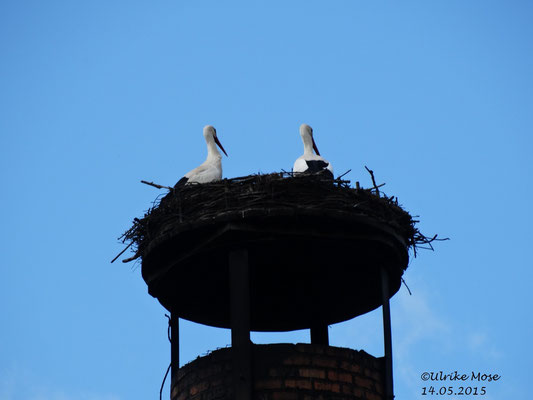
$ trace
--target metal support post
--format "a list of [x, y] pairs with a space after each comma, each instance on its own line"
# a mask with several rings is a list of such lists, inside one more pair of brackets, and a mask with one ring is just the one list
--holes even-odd
[[389, 283], [387, 270], [382, 266], [380, 270], [381, 279], [382, 299], [384, 341], [385, 361], [385, 390], [386, 400], [394, 400], [393, 381], [392, 345], [391, 322], [389, 298]]
[[171, 377], [170, 394], [172, 399], [172, 391], [178, 381], [179, 361], [179, 318], [177, 315], [171, 314], [170, 323], [171, 354]]
[[236, 250], [229, 253], [230, 303], [230, 314], [233, 368], [233, 377], [235, 392], [234, 400], [251, 400], [252, 390], [252, 376], [251, 372], [252, 364], [252, 348], [250, 338], [250, 276], [247, 250]]
[[310, 332], [311, 340], [311, 344], [328, 345], [329, 345], [328, 325], [326, 324], [316, 324], [311, 327]]

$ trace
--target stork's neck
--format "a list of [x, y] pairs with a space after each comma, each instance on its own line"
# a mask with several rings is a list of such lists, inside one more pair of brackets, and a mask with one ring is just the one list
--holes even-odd
[[207, 160], [215, 160], [219, 159], [219, 161], [222, 157], [212, 136], [210, 136], [207, 140], [206, 138], [208, 154], [207, 155]]
[[304, 145], [304, 155], [313, 155], [314, 153], [313, 146], [313, 142], [312, 137], [308, 134], [306, 134], [302, 136], [302, 140]]

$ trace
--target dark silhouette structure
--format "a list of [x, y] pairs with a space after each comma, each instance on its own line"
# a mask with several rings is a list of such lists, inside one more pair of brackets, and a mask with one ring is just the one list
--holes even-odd
[[[408, 264], [408, 249], [415, 241], [416, 231], [411, 217], [390, 199], [381, 197], [368, 190], [349, 188], [345, 182], [313, 177], [287, 177], [277, 173], [269, 178], [257, 176], [188, 188], [181, 192], [171, 192], [160, 203], [161, 215], [153, 211], [146, 216], [137, 232], [143, 241], [138, 247], [142, 262], [142, 274], [150, 292], [171, 314], [171, 400], [204, 399], [269, 400], [296, 399], [393, 399], [392, 358], [389, 300], [400, 288], [402, 275]], [[348, 320], [382, 306], [385, 357], [376, 358], [364, 352], [329, 346], [328, 325]], [[231, 329], [231, 348], [218, 350], [179, 369], [179, 318], [207, 325]], [[255, 345], [250, 342], [250, 331], [285, 331], [309, 328], [311, 344], [285, 344]]]

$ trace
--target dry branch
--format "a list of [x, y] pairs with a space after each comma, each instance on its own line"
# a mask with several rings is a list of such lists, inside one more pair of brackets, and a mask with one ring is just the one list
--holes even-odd
[[115, 261], [134, 243], [132, 242], [131, 242], [115, 257], [112, 261], [111, 259], [111, 263], [113, 263]]
[[370, 170], [366, 165], [365, 168], [369, 173], [371, 176], [372, 181], [374, 189], [375, 189], [376, 193], [379, 197], [380, 194], [379, 189], [379, 187], [385, 185], [383, 184], [378, 186], [376, 183], [374, 175], [373, 170]]
[[[387, 224], [397, 232], [414, 252], [423, 245], [431, 245], [432, 241], [439, 240], [436, 235], [427, 239], [416, 227], [417, 221], [410, 214], [398, 205], [398, 199], [379, 192], [379, 188], [385, 184], [377, 185], [371, 170], [370, 171], [374, 187], [366, 190], [356, 183], [357, 189], [350, 187], [350, 181], [339, 179], [330, 180], [319, 175], [295, 174], [287, 172], [239, 177], [205, 184], [187, 185], [177, 190], [171, 190], [158, 201], [147, 211], [143, 218], [134, 219], [132, 227], [119, 238], [133, 245], [135, 254], [122, 262], [128, 262], [143, 256], [144, 251], [150, 242], [174, 227], [184, 224], [201, 221], [210, 221], [222, 214], [255, 210], [268, 210], [282, 207], [287, 208], [315, 210], [333, 210], [368, 216], [379, 220]], [[152, 184], [151, 186], [172, 189], [161, 185]]]
[[167, 189], [171, 190], [173, 189], [172, 187], [156, 184], [152, 182], [149, 182], [142, 180], [140, 182], [147, 185], [155, 187], [159, 189]]
[[345, 172], [336, 178], [338, 179], [342, 178], [344, 176], [350, 172], [351, 172], [351, 169], [349, 169], [349, 170]]

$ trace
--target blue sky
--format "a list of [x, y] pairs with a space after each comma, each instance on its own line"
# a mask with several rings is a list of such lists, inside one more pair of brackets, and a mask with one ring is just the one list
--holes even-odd
[[[0, 398], [8, 400], [111, 400], [156, 398], [170, 355], [163, 307], [148, 295], [137, 265], [108, 262], [123, 248], [116, 238], [148, 208], [159, 192], [138, 182], [143, 179], [171, 185], [206, 157], [201, 127], [213, 123], [230, 157], [224, 159], [224, 177], [288, 170], [303, 150], [297, 128], [303, 121], [313, 126], [319, 151], [332, 162], [337, 175], [351, 169], [346, 178], [370, 186], [364, 166], [372, 168], [387, 194], [397, 196], [405, 208], [420, 218], [423, 232], [452, 238], [411, 260], [405, 279], [414, 295], [403, 289], [391, 300], [396, 396], [402, 399], [423, 399], [420, 373], [427, 371], [499, 373], [503, 379], [488, 384], [485, 399], [527, 399], [533, 328], [528, 290], [533, 277], [530, 252], [533, 103], [533, 6], [527, 1], [248, 1], [106, 1], [80, 2], [52, 1], [3, 1], [0, 5], [0, 163], [2, 226], [0, 233], [1, 268], [0, 293]], [[380, 310], [330, 328], [331, 344], [361, 349], [377, 356], [383, 355], [381, 315]], [[229, 343], [229, 331], [182, 323], [182, 363]], [[281, 334], [253, 334], [255, 342], [308, 341], [307, 331]]]

